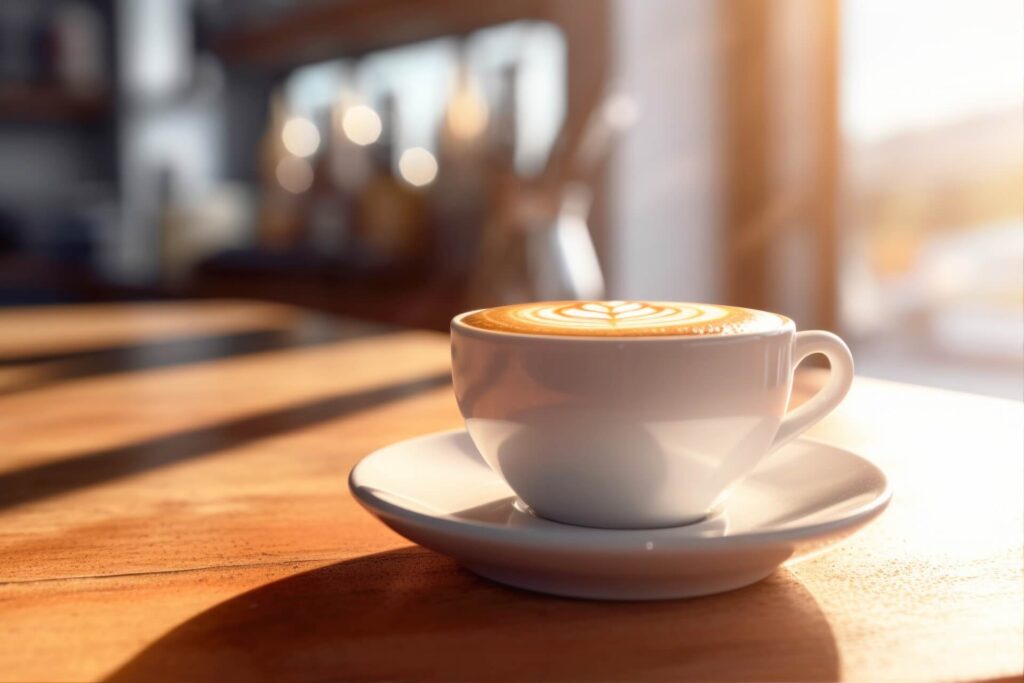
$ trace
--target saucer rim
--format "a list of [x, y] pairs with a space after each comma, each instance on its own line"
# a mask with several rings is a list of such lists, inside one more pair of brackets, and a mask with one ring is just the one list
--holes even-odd
[[[889, 506], [893, 495], [892, 484], [882, 469], [869, 460], [847, 449], [808, 437], [799, 437], [791, 443], [803, 442], [838, 451], [867, 467], [882, 485], [882, 491], [871, 500], [833, 520], [789, 528], [747, 531], [733, 535], [701, 537], [683, 534], [694, 525], [644, 529], [612, 529], [576, 526], [545, 519], [544, 527], [525, 529], [455, 517], [449, 514], [427, 514], [389, 502], [374, 493], [374, 488], [359, 481], [361, 467], [377, 454], [393, 448], [408, 447], [420, 441], [436, 440], [467, 433], [463, 427], [420, 435], [392, 443], [375, 450], [362, 458], [351, 470], [347, 479], [350, 493], [368, 512], [383, 519], [392, 518], [404, 525], [413, 524], [434, 532], [470, 537], [479, 542], [515, 543], [538, 548], [609, 552], [635, 550], [637, 546], [656, 540], [662, 553], [668, 550], [740, 550], [757, 547], [766, 542], [799, 542], [832, 535], [840, 531], [859, 528], [881, 514]], [[602, 546], [596, 549], [595, 542]]]

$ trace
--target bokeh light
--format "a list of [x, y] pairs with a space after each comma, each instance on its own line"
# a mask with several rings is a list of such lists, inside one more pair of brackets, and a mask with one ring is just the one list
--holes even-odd
[[428, 185], [436, 178], [438, 170], [438, 164], [433, 154], [421, 147], [414, 147], [404, 151], [399, 160], [399, 171], [403, 179], [410, 184], [418, 187]]
[[320, 134], [318, 129], [312, 121], [303, 117], [292, 117], [286, 121], [282, 129], [282, 141], [286, 150], [297, 157], [305, 157], [313, 155], [320, 146]]
[[300, 194], [306, 191], [312, 186], [314, 175], [312, 167], [306, 159], [294, 156], [288, 156], [281, 159], [278, 163], [275, 170], [275, 177], [283, 189], [294, 194]]
[[348, 109], [344, 114], [342, 120], [342, 130], [348, 139], [358, 145], [363, 146], [371, 144], [378, 140], [382, 131], [382, 122], [376, 111], [365, 105], [356, 105]]

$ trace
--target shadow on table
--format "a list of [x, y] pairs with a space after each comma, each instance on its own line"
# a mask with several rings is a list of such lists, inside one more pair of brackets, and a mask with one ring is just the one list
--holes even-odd
[[163, 339], [143, 340], [118, 345], [69, 351], [0, 355], [0, 369], [34, 366], [34, 372], [23, 382], [0, 384], [0, 396], [49, 387], [71, 380], [92, 378], [130, 372], [182, 366], [281, 350], [317, 346], [356, 338], [389, 334], [396, 330], [381, 325], [359, 321], [336, 321], [310, 314], [303, 319], [305, 323], [286, 328], [261, 329], [219, 334], [199, 334]]
[[721, 595], [677, 601], [616, 603], [561, 599], [498, 586], [460, 569], [448, 558], [417, 548], [407, 548], [359, 558], [299, 574], [249, 591], [192, 618], [146, 648], [111, 676], [110, 681], [178, 680], [198, 681], [449, 680], [523, 681], [528, 680], [832, 680], [839, 677], [839, 659], [829, 624], [811, 594], [786, 569], [753, 586]]
[[0, 473], [0, 510], [44, 499], [188, 461], [212, 456], [242, 445], [296, 431], [448, 385], [452, 381], [447, 371], [351, 393], [344, 393], [250, 414], [230, 420], [111, 448], [76, 454], [64, 459]]

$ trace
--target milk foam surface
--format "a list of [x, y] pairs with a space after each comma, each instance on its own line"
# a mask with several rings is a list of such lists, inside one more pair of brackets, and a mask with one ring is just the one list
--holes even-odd
[[692, 303], [645, 301], [558, 301], [516, 304], [477, 311], [462, 319], [463, 324], [480, 329], [507, 333], [566, 336], [712, 336], [778, 331], [789, 323], [789, 319], [776, 314], [738, 307]]

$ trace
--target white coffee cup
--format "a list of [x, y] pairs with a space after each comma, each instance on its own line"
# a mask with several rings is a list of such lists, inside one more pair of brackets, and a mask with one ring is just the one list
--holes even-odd
[[[455, 395], [469, 434], [486, 462], [536, 514], [559, 522], [602, 528], [650, 528], [683, 525], [704, 519], [763, 458], [819, 421], [841, 402], [853, 380], [853, 358], [843, 340], [824, 331], [797, 331], [789, 318], [775, 330], [741, 334], [690, 336], [565, 336], [498, 331], [471, 326], [462, 321], [473, 311], [455, 317], [451, 323], [452, 367]], [[828, 357], [832, 370], [827, 385], [806, 403], [787, 413], [795, 367], [807, 356], [819, 353]]]

